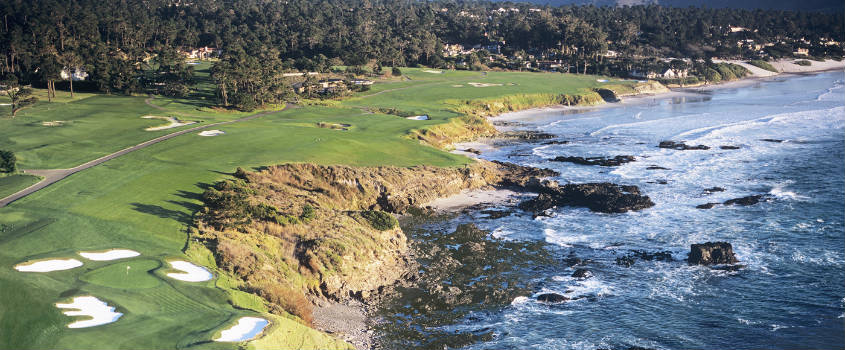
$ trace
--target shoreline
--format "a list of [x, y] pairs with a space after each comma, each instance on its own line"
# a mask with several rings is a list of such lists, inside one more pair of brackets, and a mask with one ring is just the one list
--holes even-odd
[[[693, 87], [673, 88], [668, 92], [639, 94], [626, 97], [617, 102], [588, 106], [549, 106], [510, 112], [487, 118], [499, 132], [511, 130], [520, 127], [511, 125], [506, 126], [496, 125], [496, 122], [516, 121], [526, 119], [538, 114], [563, 111], [577, 112], [648, 103], [658, 98], [662, 99], [675, 97], [696, 96], [714, 90], [746, 87], [761, 82], [770, 81], [783, 77], [808, 75], [840, 70], [840, 68], [829, 68], [821, 70], [806, 72], [785, 72], [767, 76], [751, 76], [736, 80], [718, 84], [711, 84]], [[314, 316], [314, 328], [338, 337], [350, 343], [357, 349], [371, 349], [375, 344], [375, 330], [370, 326], [372, 319], [372, 308], [377, 305], [359, 302], [330, 302], [322, 305], [315, 305]], [[422, 206], [440, 213], [458, 212], [466, 208], [481, 205], [491, 206], [500, 205], [514, 205], [519, 202], [519, 197], [526, 196], [526, 192], [520, 192], [505, 188], [492, 187], [464, 190], [457, 194], [432, 200]], [[464, 155], [474, 159], [480, 159], [478, 154], [464, 150], [473, 149], [486, 153], [496, 148], [492, 143], [501, 138], [495, 136], [479, 138], [471, 141], [451, 143], [452, 153]]]

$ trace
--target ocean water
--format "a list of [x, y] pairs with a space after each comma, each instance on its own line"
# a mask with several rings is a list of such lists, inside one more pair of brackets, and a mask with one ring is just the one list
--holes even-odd
[[[637, 346], [658, 349], [845, 349], [845, 73], [832, 72], [815, 75], [784, 77], [743, 87], [700, 92], [682, 97], [656, 97], [641, 103], [578, 112], [542, 111], [520, 114], [521, 128], [551, 133], [570, 143], [545, 145], [541, 142], [510, 144], [483, 154], [482, 158], [555, 169], [562, 174], [555, 180], [574, 183], [606, 181], [637, 186], [657, 204], [653, 208], [626, 214], [602, 214], [579, 208], [556, 208], [552, 216], [534, 218], [526, 212], [494, 220], [474, 211], [417, 229], [433, 231], [469, 221], [503, 241], [543, 243], [556, 262], [524, 269], [520, 275], [529, 291], [502, 305], [462, 305], [460, 316], [447, 322], [405, 321], [407, 327], [416, 327], [418, 340], [392, 340], [394, 345], [427, 347], [429, 338], [445, 334], [482, 332], [486, 335], [459, 346], [468, 349], [616, 349]], [[709, 241], [730, 241], [743, 268], [730, 272], [685, 264], [690, 244]], [[547, 161], [559, 155], [574, 156], [636, 155], [637, 161], [617, 167], [588, 166]], [[630, 268], [616, 264], [616, 258], [630, 254], [632, 250], [670, 251], [675, 261], [636, 261]], [[708, 210], [696, 209], [695, 205], [757, 194], [765, 194], [772, 200], [750, 206], [718, 206]], [[595, 276], [584, 281], [570, 277], [575, 268], [563, 262], [571, 256], [589, 260], [584, 266]], [[679, 151], [655, 147], [662, 140], [684, 141], [691, 145], [705, 144], [712, 149]], [[533, 297], [548, 291], [580, 299], [554, 305], [538, 303]], [[723, 187], [725, 191], [706, 195], [704, 188]], [[738, 146], [737, 151], [718, 148], [724, 145]], [[652, 165], [669, 170], [647, 170]]]

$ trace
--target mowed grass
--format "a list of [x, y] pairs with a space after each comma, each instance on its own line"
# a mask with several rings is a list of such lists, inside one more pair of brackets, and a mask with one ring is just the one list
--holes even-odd
[[0, 176], [0, 199], [15, 193], [23, 189], [40, 181], [40, 177], [36, 176], [20, 174], [14, 174], [16, 175]]
[[[408, 68], [409, 81], [378, 85], [368, 95], [342, 102], [340, 107], [304, 107], [275, 113], [245, 122], [216, 127], [226, 134], [204, 138], [193, 133], [176, 137], [73, 175], [0, 210], [0, 349], [89, 349], [93, 348], [132, 349], [198, 348], [235, 349], [243, 344], [213, 343], [209, 340], [243, 315], [263, 315], [273, 322], [261, 339], [248, 343], [249, 348], [345, 348], [346, 344], [285, 317], [267, 315], [261, 301], [235, 290], [224, 280], [188, 284], [165, 277], [167, 259], [189, 259], [216, 271], [213, 259], [203, 252], [184, 253], [193, 214], [201, 208], [201, 194], [209, 185], [229, 176], [237, 167], [252, 168], [291, 162], [364, 166], [466, 165], [470, 159], [425, 146], [405, 136], [415, 128], [444, 121], [451, 113], [447, 99], [493, 98], [521, 91], [513, 87], [525, 86], [529, 92], [566, 93], [566, 86], [577, 92], [579, 84], [589, 87], [596, 77], [575, 77], [557, 74], [489, 73], [487, 83], [512, 81], [515, 85], [475, 88], [470, 86], [444, 92], [450, 85], [480, 80], [478, 72], [452, 72], [432, 78]], [[13, 124], [16, 131], [0, 130], [0, 140], [18, 146], [27, 166], [61, 167], [73, 166], [98, 155], [157, 136], [141, 129], [159, 122], [137, 118], [152, 112], [143, 103], [143, 97], [94, 96], [68, 103], [43, 104], [28, 110], [30, 121], [57, 120], [60, 109], [77, 110], [58, 120], [78, 120], [77, 129], [40, 134], [16, 119], [0, 121]], [[116, 307], [125, 315], [113, 324], [84, 329], [65, 328], [75, 318], [64, 316], [53, 304], [77, 295], [93, 295]], [[43, 273], [21, 273], [12, 268], [16, 263], [50, 257], [73, 257], [86, 262], [84, 266], [72, 270]], [[109, 262], [93, 262], [79, 258], [77, 251], [125, 248], [141, 252], [141, 257]], [[435, 121], [417, 121], [364, 111], [360, 108], [418, 108], [436, 117]], [[179, 113], [198, 108], [188, 101], [162, 100], [166, 109]], [[317, 127], [320, 122], [351, 125], [347, 131]], [[92, 118], [117, 129], [112, 136], [90, 122]], [[542, 90], [532, 79], [563, 80]], [[232, 118], [230, 113], [221, 113], [214, 118]]]
[[[206, 186], [222, 178], [239, 166], [251, 168], [288, 162], [309, 162], [368, 166], [387, 165], [409, 166], [423, 164], [459, 166], [468, 162], [466, 158], [421, 145], [402, 136], [414, 126], [413, 122], [391, 116], [364, 113], [355, 109], [308, 107], [278, 113], [247, 122], [220, 127], [227, 134], [205, 138], [195, 134], [183, 135], [81, 172], [1, 209], [0, 220], [6, 227], [0, 234], [0, 266], [8, 267], [34, 258], [74, 256], [76, 251], [121, 248], [133, 249], [160, 262], [182, 255], [192, 215], [201, 205], [199, 197]], [[1, 347], [22, 348], [171, 348], [179, 346], [200, 345], [220, 329], [223, 321], [252, 312], [232, 308], [230, 292], [215, 287], [214, 281], [197, 285], [175, 281], [157, 275], [161, 285], [153, 286], [147, 274], [137, 282], [128, 281], [124, 264], [87, 263], [83, 268], [43, 274], [18, 272], [8, 268], [0, 269], [0, 298], [2, 323], [27, 322], [31, 327], [16, 328], [14, 337], [0, 340]], [[60, 313], [52, 304], [68, 294], [91, 294], [116, 305], [127, 314], [114, 324], [79, 331], [63, 328], [70, 320], [64, 317], [44, 317]], [[286, 328], [274, 328], [286, 334], [292, 332], [312, 343], [320, 339], [315, 348], [326, 346], [327, 338], [306, 328], [292, 327], [298, 323], [291, 322]], [[10, 296], [36, 287], [43, 295], [38, 298], [24, 298], [11, 303]], [[349, 131], [318, 128], [320, 121], [353, 125]], [[130, 274], [139, 273], [146, 268], [132, 266]], [[238, 303], [244, 304], [244, 296], [234, 292]], [[214, 344], [214, 348], [228, 348], [226, 344]], [[124, 337], [122, 342], [111, 341], [115, 337]], [[342, 343], [330, 343], [331, 347], [341, 347]], [[275, 334], [274, 339], [288, 339]]]
[[[588, 91], [594, 88], [612, 84], [633, 84], [633, 82], [592, 75], [563, 74], [558, 73], [506, 72], [489, 72], [442, 70], [422, 68], [401, 68], [406, 80], [375, 84], [372, 89], [342, 102], [341, 105], [377, 108], [393, 108], [403, 111], [429, 115], [433, 121], [421, 122], [422, 125], [436, 124], [457, 115], [454, 111], [455, 103], [467, 100], [489, 100], [511, 95], [547, 93], [572, 95]], [[476, 87], [469, 83], [487, 84]], [[436, 70], [442, 73], [429, 73]], [[608, 80], [603, 83], [598, 80]]]

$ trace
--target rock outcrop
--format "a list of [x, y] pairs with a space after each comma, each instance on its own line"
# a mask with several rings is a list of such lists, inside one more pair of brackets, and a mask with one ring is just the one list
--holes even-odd
[[768, 200], [768, 198], [763, 195], [751, 195], [749, 196], [727, 200], [722, 204], [727, 205], [734, 205], [747, 206], [756, 204], [762, 201]]
[[688, 258], [688, 263], [691, 265], [708, 265], [731, 264], [735, 264], [739, 262], [735, 256], [731, 244], [726, 242], [708, 242], [700, 244], [692, 244]]
[[521, 209], [532, 212], [536, 215], [544, 215], [545, 211], [553, 207], [562, 206], [586, 207], [595, 212], [612, 213], [623, 213], [629, 211], [645, 209], [655, 205], [649, 197], [641, 194], [637, 186], [625, 186], [609, 183], [568, 184], [561, 186], [556, 182], [546, 181], [541, 184], [537, 197], [523, 202], [519, 205]]
[[544, 293], [543, 294], [539, 294], [536, 298], [538, 302], [550, 304], [554, 304], [566, 302], [571, 299], [563, 295], [555, 293]]
[[633, 162], [637, 159], [633, 156], [627, 155], [620, 155], [613, 157], [586, 157], [588, 158], [573, 156], [559, 156], [552, 159], [550, 161], [559, 162], [568, 162], [583, 165], [614, 166], [618, 166], [626, 163]]
[[704, 145], [700, 145], [692, 146], [685, 144], [682, 140], [681, 142], [669, 141], [661, 141], [657, 147], [662, 148], [680, 150], [709, 150], [711, 147]]

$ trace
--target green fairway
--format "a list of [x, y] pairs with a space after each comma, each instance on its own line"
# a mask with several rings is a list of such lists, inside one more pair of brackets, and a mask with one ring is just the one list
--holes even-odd
[[420, 124], [437, 123], [438, 119], [445, 119], [456, 115], [453, 109], [457, 102], [465, 100], [487, 100], [511, 95], [547, 93], [560, 94], [576, 94], [586, 92], [594, 88], [612, 84], [629, 84], [633, 83], [599, 76], [552, 73], [456, 71], [421, 68], [402, 68], [403, 73], [409, 80], [377, 84], [369, 91], [341, 103], [346, 106], [355, 106], [392, 108], [417, 114], [427, 114], [434, 120]]
[[40, 177], [29, 175], [16, 174], [14, 175], [4, 176], [0, 177], [0, 198], [2, 198], [15, 193], [27, 187], [40, 181]]
[[[0, 209], [0, 330], [0, 349], [86, 348], [165, 349], [181, 347], [225, 349], [239, 348], [239, 344], [208, 342], [213, 336], [231, 325], [239, 316], [260, 315], [273, 321], [260, 340], [249, 343], [250, 348], [343, 348], [347, 345], [288, 318], [268, 315], [262, 301], [233, 287], [225, 278], [196, 283], [182, 282], [165, 277], [166, 260], [177, 258], [194, 261], [221, 275], [207, 251], [185, 249], [193, 214], [201, 207], [200, 195], [208, 185], [228, 176], [237, 167], [253, 168], [292, 161], [360, 166], [413, 165], [462, 166], [472, 160], [424, 145], [405, 136], [417, 127], [442, 123], [445, 117], [457, 114], [449, 110], [449, 100], [497, 97], [520, 91], [562, 93], [596, 85], [596, 77], [522, 73], [491, 73], [482, 80], [479, 72], [452, 72], [430, 78], [419, 70], [407, 69], [412, 81], [378, 84], [367, 95], [344, 101], [340, 107], [304, 107], [277, 112], [249, 121], [215, 127], [225, 133], [211, 138], [189, 133], [128, 154], [73, 175]], [[142, 129], [162, 122], [138, 118], [151, 113], [209, 113], [210, 119], [223, 120], [239, 115], [193, 106], [187, 101], [156, 99], [167, 111], [161, 111], [144, 104], [143, 97], [94, 96], [68, 103], [39, 104], [18, 118], [0, 120], [0, 147], [17, 151], [25, 167], [68, 167], [173, 130], [148, 132]], [[125, 314], [113, 324], [83, 329], [65, 328], [75, 318], [64, 316], [53, 304], [80, 295], [93, 295]], [[81, 268], [44, 273], [22, 273], [10, 268], [24, 261], [46, 258], [74, 257], [85, 263]], [[132, 249], [142, 253], [138, 258], [104, 262], [88, 261], [75, 254], [82, 250], [101, 250], [116, 248]], [[417, 109], [438, 117], [430, 121], [416, 121], [362, 110], [355, 107]], [[499, 86], [477, 88], [469, 86], [443, 91], [451, 86], [479, 80], [503, 83]], [[39, 123], [51, 120], [67, 120], [67, 126], [44, 127]], [[348, 130], [320, 127], [320, 125], [349, 124]]]

